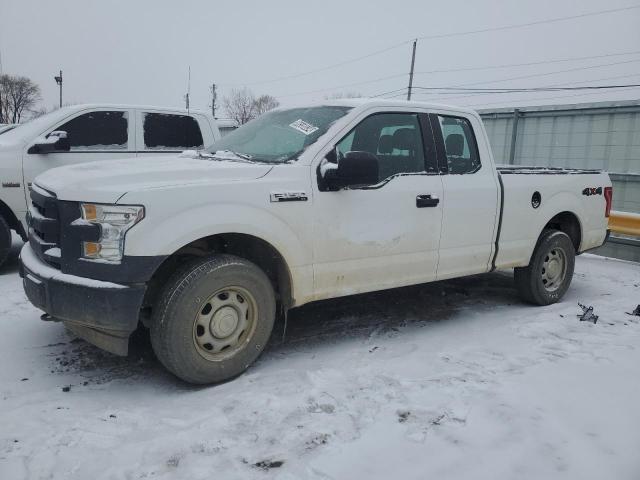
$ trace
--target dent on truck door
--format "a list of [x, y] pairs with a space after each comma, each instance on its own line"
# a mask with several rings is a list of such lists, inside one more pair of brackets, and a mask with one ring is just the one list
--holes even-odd
[[419, 115], [404, 113], [380, 113], [366, 117], [336, 145], [341, 154], [353, 150], [372, 152], [379, 160], [379, 183], [371, 187], [330, 191], [318, 191], [314, 196], [314, 277], [316, 298], [324, 298], [423, 282], [435, 279], [437, 266], [442, 208], [439, 200], [442, 194], [442, 184], [435, 165], [435, 153], [431, 131], [423, 137]]
[[438, 150], [438, 158], [441, 165], [444, 195], [442, 227], [440, 245], [440, 259], [438, 269], [438, 279], [485, 272], [490, 269], [490, 258], [493, 246], [498, 197], [495, 173], [489, 161], [483, 164], [471, 121], [467, 118], [431, 114], [430, 119], [435, 133]]

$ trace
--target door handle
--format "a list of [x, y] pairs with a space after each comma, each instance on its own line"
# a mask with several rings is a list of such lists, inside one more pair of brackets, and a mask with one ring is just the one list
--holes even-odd
[[418, 195], [416, 198], [416, 207], [419, 208], [436, 207], [439, 203], [439, 198], [435, 196], [429, 195]]

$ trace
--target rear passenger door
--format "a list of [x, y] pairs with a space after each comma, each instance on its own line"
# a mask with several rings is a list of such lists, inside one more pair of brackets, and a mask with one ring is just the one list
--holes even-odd
[[494, 244], [494, 238], [498, 212], [499, 192], [496, 172], [491, 163], [483, 162], [481, 158], [488, 158], [488, 152], [481, 153], [476, 138], [475, 131], [482, 132], [482, 127], [474, 117], [465, 117], [446, 114], [429, 114], [435, 136], [439, 167], [443, 184], [443, 214], [437, 279], [441, 279], [489, 271]]
[[203, 131], [204, 125], [198, 119], [191, 115], [159, 111], [139, 111], [137, 118], [137, 151], [138, 155], [151, 153], [156, 154], [172, 153], [173, 154], [192, 149], [202, 149], [205, 145]]

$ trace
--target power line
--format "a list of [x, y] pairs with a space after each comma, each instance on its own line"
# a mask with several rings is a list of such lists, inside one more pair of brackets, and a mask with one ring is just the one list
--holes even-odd
[[293, 79], [336, 68], [363, 60], [386, 52], [400, 47], [411, 42], [409, 41], [405, 41], [383, 49], [378, 50], [368, 54], [323, 67], [299, 73], [256, 82], [244, 83], [245, 86], [259, 85], [278, 82], [284, 80]]
[[[504, 26], [441, 34], [417, 36], [418, 40], [434, 39], [468, 35], [513, 29], [538, 25], [548, 23], [555, 23], [575, 19], [612, 13], [630, 10], [640, 8], [640, 4], [631, 6], [590, 12], [569, 16], [552, 18], [538, 21], [518, 24], [504, 25]], [[414, 39], [410, 39], [364, 55], [323, 67], [310, 70], [294, 74], [278, 77], [272, 79], [253, 82], [242, 84], [247, 86], [268, 84], [301, 77], [336, 68], [363, 60], [389, 51], [411, 43]]]
[[[527, 66], [540, 65], [550, 63], [558, 63], [583, 60], [630, 55], [640, 54], [640, 50], [637, 51], [614, 53], [592, 56], [568, 57], [567, 58], [523, 63], [492, 65], [480, 67], [469, 67], [433, 70], [429, 71], [415, 72], [415, 75], [467, 71], [497, 69], [501, 68]], [[407, 73], [402, 73], [356, 82], [300, 92], [278, 95], [279, 98], [284, 98], [312, 94], [364, 85], [407, 76]], [[385, 94], [372, 95], [375, 96], [381, 96]], [[586, 68], [592, 68], [591, 66]]]
[[[537, 98], [528, 101], [535, 101], [535, 102], [539, 101], [560, 99], [578, 97], [588, 95], [596, 95], [606, 93], [611, 93], [608, 91], [603, 91], [599, 92], [590, 92], [577, 94], [547, 97]], [[472, 107], [490, 105], [504, 104], [504, 99], [503, 101], [473, 104], [469, 104], [463, 105], [467, 107]], [[506, 102], [516, 102], [514, 100]]]
[[640, 8], [640, 5], [633, 5], [631, 6], [585, 13], [576, 15], [561, 17], [519, 24], [508, 25], [499, 27], [493, 27], [468, 31], [443, 34], [427, 35], [419, 37], [417, 40], [446, 38], [454, 36], [458, 36], [467, 35], [497, 31], [501, 31], [549, 23], [553, 23], [599, 15], [623, 11]]
[[[468, 91], [473, 94], [491, 94], [514, 93], [539, 92], [564, 91], [589, 90], [603, 90], [627, 88], [636, 88], [640, 87], [640, 84], [624, 84], [620, 85], [593, 85], [578, 87], [533, 87], [493, 89], [454, 89], [456, 92], [438, 92], [438, 94], [443, 94], [454, 93], [461, 90]], [[432, 90], [449, 89], [446, 87], [424, 87], [414, 86], [414, 89]], [[385, 98], [394, 98], [404, 96], [404, 93], [392, 95]], [[639, 74], [629, 75], [632, 76], [638, 76]], [[468, 97], [473, 95], [467, 95]]]
[[479, 67], [468, 67], [432, 70], [428, 71], [415, 72], [415, 75], [441, 73], [446, 73], [466, 71], [471, 71], [506, 68], [511, 67], [530, 66], [554, 63], [559, 63], [600, 58], [639, 54], [640, 50], [636, 50], [636, 51], [606, 54], [593, 56], [571, 57], [560, 59], [549, 60], [510, 64], [504, 64]]
[[[526, 79], [551, 75], [559, 73], [565, 73], [575, 71], [606, 67], [614, 65], [629, 63], [640, 62], [640, 58], [632, 61], [617, 62], [606, 64], [602, 64], [591, 66], [568, 69], [529, 75], [505, 78], [486, 81], [452, 85], [449, 87], [465, 87], [498, 83], [515, 80]], [[587, 81], [570, 82], [573, 83], [587, 83], [594, 80], [585, 80]], [[614, 78], [625, 78], [625, 76], [620, 77], [609, 77], [605, 79], [598, 79], [601, 80], [606, 80]], [[548, 87], [557, 86], [561, 86], [561, 84], [548, 85]], [[460, 97], [453, 97], [456, 98], [465, 98], [468, 96], [462, 96]]]
[[565, 73], [577, 71], [586, 70], [597, 68], [601, 68], [618, 65], [640, 62], [640, 59], [634, 59], [632, 60], [628, 60], [616, 62], [579, 67], [575, 67], [570, 69], [558, 70], [548, 72], [505, 78], [496, 80], [484, 81], [470, 83], [453, 85], [452, 87], [461, 87], [479, 85], [484, 85], [494, 83], [501, 83], [501, 82], [539, 77], [553, 75], [560, 73]]
[[424, 87], [414, 86], [415, 89], [430, 90], [455, 90], [452, 92], [438, 92], [441, 93], [456, 93], [460, 91], [465, 91], [478, 94], [507, 93], [520, 92], [553, 91], [575, 90], [594, 89], [626, 88], [631, 87], [638, 87], [640, 84], [626, 84], [624, 85], [596, 85], [577, 87], [532, 87], [510, 88], [505, 88], [493, 89], [489, 88], [485, 89], [481, 88], [476, 89], [443, 87]]
[[375, 98], [384, 96], [392, 93], [399, 92], [404, 92], [400, 95], [404, 96], [406, 91], [407, 91], [407, 87], [403, 87], [403, 88], [398, 89], [374, 95], [371, 95], [370, 98]]
[[[588, 80], [571, 82], [571, 84], [589, 83], [590, 82], [599, 81], [618, 80], [616, 79], [635, 77], [639, 76], [640, 74], [636, 73], [637, 74], [630, 74], [614, 76]], [[466, 95], [449, 97], [445, 100], [449, 101], [452, 100], [456, 100], [466, 98], [472, 98], [477, 96], [473, 94], [468, 94]], [[434, 98], [433, 94], [429, 94], [426, 92], [419, 92], [422, 94], [427, 95], [431, 95], [433, 96], [422, 100], [431, 100], [433, 99], [437, 101], [438, 96], [436, 95]], [[555, 84], [553, 85], [548, 85], [545, 87], [554, 87], [563, 84]]]

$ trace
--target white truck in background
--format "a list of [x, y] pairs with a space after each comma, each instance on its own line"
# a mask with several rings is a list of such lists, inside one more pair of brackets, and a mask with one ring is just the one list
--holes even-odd
[[130, 334], [141, 325], [150, 329], [152, 345], [160, 361], [177, 376], [192, 383], [220, 382], [240, 374], [260, 355], [271, 334], [276, 313], [318, 300], [515, 267], [515, 286], [526, 301], [543, 306], [560, 300], [570, 286], [576, 254], [604, 244], [612, 196], [610, 177], [598, 171], [495, 166], [481, 118], [472, 110], [414, 102], [353, 99], [332, 101], [319, 105], [276, 109], [237, 129], [205, 150], [188, 152], [189, 158], [164, 157], [132, 162], [110, 161], [52, 170], [36, 178], [31, 194], [28, 244], [21, 250], [21, 273], [28, 299], [47, 314], [44, 318], [59, 320], [79, 336], [115, 354], [126, 355]]
[[221, 137], [215, 121], [208, 113], [146, 106], [98, 104], [85, 104], [65, 107], [23, 124], [4, 126], [0, 136], [0, 269], [5, 260], [11, 244], [11, 229], [27, 240], [25, 217], [27, 209], [28, 187], [36, 176], [51, 168], [100, 160], [130, 159], [160, 154], [173, 156], [183, 150], [208, 146]]

